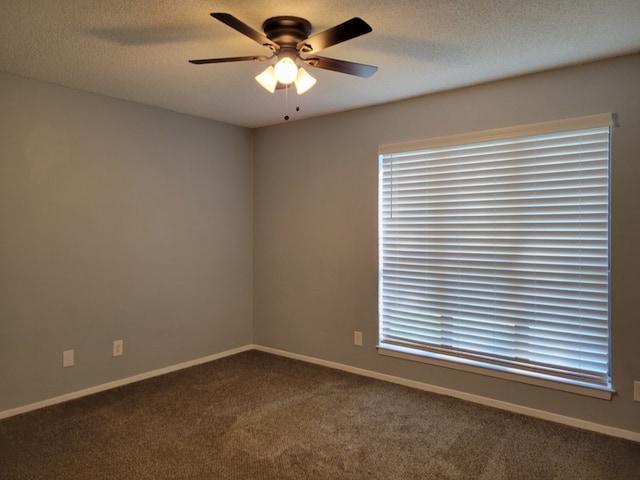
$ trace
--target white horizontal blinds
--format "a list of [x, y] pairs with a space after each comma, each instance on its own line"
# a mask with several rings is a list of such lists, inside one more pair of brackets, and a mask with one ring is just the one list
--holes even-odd
[[394, 345], [532, 372], [541, 375], [601, 386], [609, 386], [608, 240], [609, 236], [609, 127], [602, 127], [410, 151], [381, 154], [380, 203], [380, 344]]

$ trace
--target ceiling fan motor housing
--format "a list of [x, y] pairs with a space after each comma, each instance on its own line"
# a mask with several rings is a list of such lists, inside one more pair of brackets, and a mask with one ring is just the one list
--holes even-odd
[[298, 43], [308, 38], [311, 32], [311, 23], [305, 19], [299, 17], [289, 16], [278, 16], [267, 19], [263, 24], [263, 29], [267, 38], [277, 44], [282, 48], [297, 48]]

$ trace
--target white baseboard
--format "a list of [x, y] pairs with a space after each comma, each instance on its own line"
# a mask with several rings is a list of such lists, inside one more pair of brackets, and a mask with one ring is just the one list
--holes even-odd
[[208, 362], [254, 349], [284, 357], [319, 365], [389, 382], [421, 390], [453, 397], [487, 406], [546, 420], [611, 436], [640, 442], [640, 433], [591, 422], [518, 405], [468, 393], [441, 387], [360, 368], [276, 349], [259, 345], [250, 344], [241, 347], [193, 360], [110, 382], [12, 409], [0, 412], [0, 419], [6, 418], [107, 390]]
[[397, 384], [421, 390], [444, 395], [484, 405], [565, 425], [634, 441], [640, 443], [640, 433], [604, 425], [558, 414], [493, 399], [460, 391], [454, 390], [377, 372], [347, 365], [271, 348], [253, 344], [254, 349], [264, 352], [344, 371]]
[[34, 403], [8, 410], [0, 411], [0, 420], [6, 418], [42, 408], [104, 391], [125, 385], [187, 368], [219, 359], [253, 349], [253, 344], [241, 347], [204, 357], [140, 374], [95, 386], [84, 389]]

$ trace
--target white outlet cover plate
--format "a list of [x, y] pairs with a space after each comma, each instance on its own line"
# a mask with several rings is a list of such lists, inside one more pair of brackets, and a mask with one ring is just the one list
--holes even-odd
[[64, 368], [73, 366], [74, 364], [74, 350], [66, 350], [68, 351], [63, 351], [63, 366]]
[[113, 356], [119, 356], [123, 355], [123, 340], [117, 340], [113, 342]]

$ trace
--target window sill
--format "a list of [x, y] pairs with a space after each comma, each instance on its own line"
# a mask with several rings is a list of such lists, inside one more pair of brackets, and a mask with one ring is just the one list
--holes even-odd
[[591, 385], [575, 381], [559, 381], [544, 375], [491, 365], [490, 367], [478, 362], [450, 357], [411, 349], [394, 345], [381, 344], [377, 346], [379, 354], [392, 357], [429, 364], [508, 380], [572, 393], [607, 400], [611, 400], [614, 390], [609, 388]]

